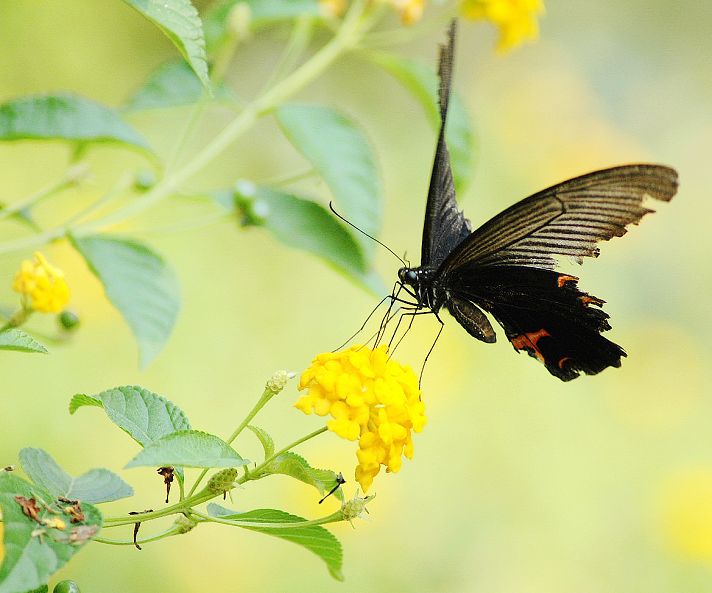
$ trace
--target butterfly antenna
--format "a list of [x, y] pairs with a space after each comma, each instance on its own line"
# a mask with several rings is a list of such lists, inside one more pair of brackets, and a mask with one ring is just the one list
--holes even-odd
[[333, 206], [333, 204], [330, 200], [329, 205], [330, 210], [340, 219], [367, 237], [371, 239], [386, 249], [398, 259], [404, 266], [409, 267], [407, 263], [390, 248], [382, 242], [371, 235], [367, 233], [354, 224], [338, 213]]

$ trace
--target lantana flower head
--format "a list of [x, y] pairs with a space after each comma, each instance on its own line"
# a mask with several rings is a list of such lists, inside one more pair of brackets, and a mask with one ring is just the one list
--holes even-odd
[[354, 346], [344, 351], [319, 354], [301, 377], [299, 388], [308, 392], [296, 402], [295, 406], [306, 414], [316, 413], [321, 416], [331, 416], [327, 423], [328, 429], [345, 439], [358, 442], [355, 478], [365, 493], [383, 465], [387, 472], [397, 472], [401, 469], [403, 456], [411, 459], [413, 455], [412, 432], [420, 432], [427, 423], [417, 379], [412, 369], [389, 358], [386, 345], [373, 349], [363, 346]]
[[26, 260], [22, 262], [20, 269], [14, 280], [12, 288], [26, 298], [28, 307], [39, 312], [52, 313], [61, 311], [69, 301], [70, 291], [62, 271], [48, 262], [42, 253], [36, 252], [33, 260]]
[[505, 52], [528, 40], [537, 40], [539, 31], [537, 18], [544, 10], [543, 0], [461, 0], [461, 6], [460, 11], [463, 17], [473, 20], [487, 20], [499, 28], [499, 38], [497, 44], [497, 51]]

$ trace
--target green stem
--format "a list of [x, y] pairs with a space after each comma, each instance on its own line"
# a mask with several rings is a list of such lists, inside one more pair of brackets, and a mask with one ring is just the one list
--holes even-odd
[[267, 88], [271, 87], [275, 81], [283, 77], [284, 73], [292, 69], [308, 45], [312, 37], [314, 23], [314, 19], [312, 15], [302, 15], [296, 21], [291, 33], [290, 38], [284, 51], [271, 75], [263, 87]]
[[246, 472], [242, 477], [237, 480], [237, 484], [242, 484], [252, 479], [251, 474], [258, 475], [261, 470], [268, 465], [275, 459], [284, 453], [289, 451], [299, 445], [327, 431], [328, 427], [324, 426], [303, 437], [300, 438], [279, 450], [249, 472]]
[[33, 248], [55, 239], [65, 237], [69, 232], [78, 237], [89, 235], [109, 226], [121, 223], [141, 213], [174, 194], [181, 186], [209, 164], [262, 117], [273, 110], [316, 78], [344, 53], [358, 46], [361, 39], [373, 22], [365, 5], [365, 0], [354, 0], [341, 26], [331, 40], [327, 43], [306, 62], [245, 107], [221, 132], [191, 160], [171, 175], [167, 175], [162, 181], [140, 197], [118, 210], [74, 228], [70, 228], [66, 223], [36, 235], [0, 244], [0, 253]]
[[[267, 386], [263, 392], [260, 398], [240, 424], [226, 440], [227, 444], [231, 444], [248, 425], [254, 417], [276, 393]], [[188, 494], [189, 498], [194, 493], [200, 483], [207, 473], [209, 469], [205, 468], [199, 475]]]
[[40, 190], [19, 203], [16, 203], [4, 209], [0, 210], [0, 220], [6, 219], [31, 208], [45, 199], [54, 195], [78, 183], [88, 172], [90, 167], [85, 163], [80, 163], [73, 166], [66, 171], [61, 179]]
[[215, 493], [204, 490], [194, 495], [187, 497], [181, 501], [175, 504], [160, 510], [130, 515], [114, 517], [109, 517], [104, 519], [104, 527], [106, 528], [148, 521], [175, 514], [187, 512], [193, 506], [201, 504], [219, 495]]
[[317, 175], [316, 171], [313, 167], [309, 167], [304, 170], [295, 172], [282, 174], [254, 182], [258, 185], [273, 187], [278, 187], [291, 184], [298, 181]]
[[254, 528], [287, 529], [307, 527], [342, 521], [344, 520], [343, 513], [339, 510], [327, 516], [318, 519], [286, 523], [259, 522], [234, 520], [211, 516], [200, 512], [192, 511], [191, 515], [198, 517], [207, 522], [212, 522], [241, 527]]
[[172, 536], [181, 534], [181, 529], [172, 528], [154, 536], [142, 539], [138, 539], [134, 542], [133, 540], [115, 540], [99, 537], [93, 537], [92, 540], [96, 542], [110, 545], [127, 546], [132, 546], [136, 544], [143, 544], [152, 542]]
[[317, 77], [346, 51], [356, 46], [364, 33], [364, 0], [355, 0], [336, 35], [311, 58], [292, 73], [252, 102], [200, 152], [193, 159], [141, 197], [122, 209], [75, 230], [73, 234], [80, 236], [95, 232], [100, 228], [120, 223], [146, 210], [174, 193], [181, 185], [200, 171], [218, 156], [261, 117], [274, 109]]

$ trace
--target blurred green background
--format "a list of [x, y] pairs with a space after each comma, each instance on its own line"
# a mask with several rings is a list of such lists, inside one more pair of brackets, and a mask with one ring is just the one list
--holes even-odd
[[[609, 165], [642, 161], [667, 163], [680, 170], [680, 194], [625, 237], [603, 245], [601, 259], [565, 269], [582, 277], [581, 287], [606, 300], [613, 327], [609, 336], [629, 351], [622, 367], [564, 385], [502, 339], [492, 347], [474, 341], [451, 319], [426, 370], [423, 389], [430, 424], [415, 440], [415, 456], [398, 475], [379, 475], [369, 521], [334, 527], [345, 548], [345, 583], [333, 582], [319, 560], [296, 546], [255, 533], [209, 525], [142, 550], [91, 545], [56, 576], [76, 579], [85, 592], [197, 591], [579, 593], [609, 591], [709, 591], [712, 578], [712, 418], [709, 305], [712, 201], [712, 5], [698, 0], [548, 1], [540, 41], [502, 57], [493, 53], [494, 30], [486, 24], [462, 23], [455, 83], [474, 119], [477, 142], [474, 183], [459, 200], [476, 225], [520, 198], [563, 179]], [[233, 430], [276, 368], [302, 370], [316, 353], [332, 349], [358, 327], [376, 300], [314, 258], [282, 247], [262, 230], [240, 231], [231, 220], [205, 229], [179, 231], [165, 227], [200, 213], [195, 205], [171, 202], [121, 228], [158, 248], [176, 268], [183, 286], [183, 309], [169, 346], [146, 371], [138, 371], [136, 347], [126, 327], [76, 254], [63, 243], [46, 249], [51, 260], [66, 271], [83, 325], [72, 341], [44, 357], [6, 353], [0, 359], [2, 381], [0, 465], [14, 463], [20, 447], [45, 447], [74, 475], [100, 465], [119, 471], [138, 448], [95, 409], [66, 414], [71, 394], [136, 383], [169, 397], [187, 412], [194, 426], [224, 436]], [[174, 48], [148, 23], [120, 2], [0, 0], [0, 101], [30, 93], [71, 90], [115, 106], [121, 103], [155, 66], [174, 55]], [[387, 194], [383, 239], [416, 260], [435, 136], [418, 105], [389, 76], [353, 56], [342, 60], [298, 99], [337, 105], [362, 123], [377, 152]], [[242, 176], [260, 178], [299, 168], [302, 163], [268, 117], [193, 182], [195, 188], [221, 188]], [[68, 151], [59, 144], [0, 144], [0, 200], [10, 202], [26, 196], [62, 174]], [[312, 489], [276, 476], [234, 492], [232, 507], [243, 510], [272, 505], [309, 518], [323, 514]], [[251, 96], [271, 70], [287, 35], [281, 29], [257, 38], [240, 50], [228, 80], [242, 96]], [[298, 395], [293, 384], [265, 410], [258, 423], [285, 443], [320, 426], [291, 407]], [[188, 111], [135, 114], [130, 120], [162, 154], [168, 154]], [[353, 474], [354, 446], [328, 433], [300, 449], [313, 464]], [[126, 168], [141, 166], [141, 157], [101, 147], [90, 154], [97, 194]], [[160, 491], [153, 469], [122, 471], [138, 496], [112, 506], [118, 511], [159, 507]], [[437, 328], [431, 320], [421, 319], [397, 358], [418, 367]], [[19, 263], [31, 253], [0, 255], [0, 298], [8, 306], [16, 301], [9, 287]], [[398, 50], [434, 64], [439, 31]], [[193, 138], [196, 148], [223, 126], [230, 114], [217, 111]], [[390, 281], [399, 265], [386, 253], [379, 256], [379, 272]], [[324, 185], [311, 179], [301, 189], [326, 198]], [[237, 448], [248, 457], [259, 451], [248, 435]]]

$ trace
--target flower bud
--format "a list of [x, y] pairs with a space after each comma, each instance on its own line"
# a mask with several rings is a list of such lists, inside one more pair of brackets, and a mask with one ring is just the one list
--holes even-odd
[[57, 316], [57, 320], [61, 328], [68, 331], [73, 331], [77, 329], [80, 324], [80, 319], [78, 315], [74, 312], [70, 310], [64, 310]]
[[232, 489], [236, 486], [235, 481], [239, 471], [235, 468], [225, 468], [214, 475], [208, 480], [207, 488], [211, 493], [218, 494], [222, 494]]
[[273, 396], [278, 394], [286, 387], [287, 381], [295, 376], [294, 372], [289, 372], [285, 370], [280, 370], [275, 372], [271, 378], [267, 382], [264, 390], [272, 392]]
[[344, 520], [348, 520], [353, 526], [353, 519], [357, 518], [361, 518], [364, 513], [368, 513], [366, 506], [369, 502], [375, 498], [375, 494], [362, 497], [358, 496], [358, 489], [356, 494], [352, 500], [344, 502], [341, 511]]

